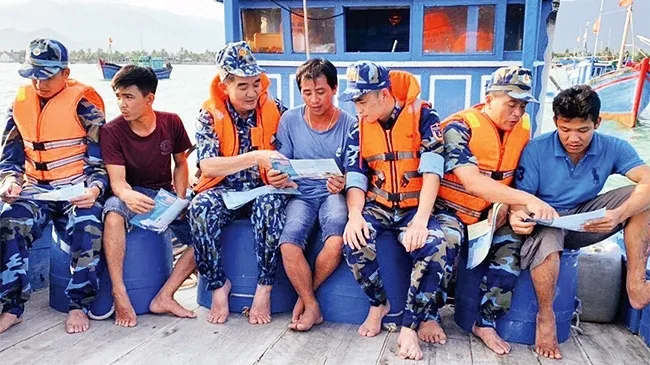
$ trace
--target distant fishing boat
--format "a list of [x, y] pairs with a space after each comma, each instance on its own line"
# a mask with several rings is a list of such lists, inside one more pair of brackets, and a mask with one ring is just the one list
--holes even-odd
[[[173, 68], [169, 61], [166, 65], [161, 57], [142, 56], [134, 63], [140, 66], [151, 67], [156, 74], [158, 79], [169, 79]], [[122, 66], [114, 63], [108, 62], [102, 59], [98, 59], [98, 66], [102, 74], [103, 79], [107, 80], [111, 80], [115, 74], [120, 70]]]
[[601, 112], [601, 117], [607, 120], [615, 120], [628, 127], [635, 127], [637, 122], [639, 113], [647, 107], [650, 102], [650, 71], [649, 66], [650, 62], [650, 58], [645, 58], [640, 63], [633, 66], [627, 66], [620, 69], [603, 74], [588, 81], [587, 84], [597, 91], [602, 101]]

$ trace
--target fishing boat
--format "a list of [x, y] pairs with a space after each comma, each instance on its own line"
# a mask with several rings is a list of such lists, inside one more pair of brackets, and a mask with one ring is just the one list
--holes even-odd
[[[648, 67], [649, 58], [645, 58], [639, 63], [632, 62], [629, 56], [625, 51], [628, 34], [632, 18], [632, 2], [628, 3], [626, 13], [626, 19], [618, 62], [604, 62], [599, 60], [594, 56], [582, 60], [566, 67], [566, 86], [584, 84], [592, 86], [598, 93], [601, 99], [601, 117], [606, 120], [613, 120], [631, 128], [637, 125], [639, 115], [650, 104], [650, 71]], [[600, 24], [600, 16], [596, 23]], [[597, 35], [597, 28], [593, 28]], [[596, 36], [596, 45], [599, 40]], [[595, 47], [594, 54], [598, 53]], [[643, 41], [644, 37], [638, 37]]]
[[[151, 67], [159, 79], [169, 79], [173, 68], [171, 64], [169, 63], [164, 64], [164, 60], [160, 57], [142, 56], [134, 63], [140, 66]], [[122, 66], [115, 63], [109, 62], [99, 58], [98, 63], [98, 67], [102, 74], [103, 79], [107, 80], [111, 80], [115, 74], [120, 70]]]
[[[385, 0], [362, 2], [354, 0], [309, 0], [305, 7], [301, 1], [222, 0], [225, 11], [225, 33], [227, 42], [244, 40], [249, 43], [260, 65], [265, 68], [271, 81], [271, 92], [292, 108], [302, 103], [295, 79], [295, 69], [309, 57], [322, 57], [332, 61], [339, 71], [339, 90], [346, 89], [345, 69], [352, 62], [365, 59], [381, 62], [390, 68], [404, 70], [413, 73], [421, 84], [421, 98], [430, 101], [442, 118], [482, 101], [485, 93], [485, 84], [494, 70], [502, 66], [518, 65], [531, 69], [533, 76], [533, 94], [543, 103], [551, 56], [551, 46], [558, 0], [518, 0], [460, 1]], [[532, 117], [534, 132], [538, 133], [543, 110], [536, 104], [530, 103], [528, 110]], [[342, 108], [352, 113], [353, 104], [345, 103]], [[308, 21], [304, 22], [305, 9], [308, 13]]]

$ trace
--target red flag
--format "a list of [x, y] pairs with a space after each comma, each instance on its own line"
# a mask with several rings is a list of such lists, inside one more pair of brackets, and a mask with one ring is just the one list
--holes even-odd
[[594, 34], [599, 34], [599, 32], [601, 19], [600, 17], [594, 22], [592, 30]]
[[619, 0], [619, 6], [623, 7], [627, 7], [631, 5], [633, 5], [632, 4], [634, 0]]

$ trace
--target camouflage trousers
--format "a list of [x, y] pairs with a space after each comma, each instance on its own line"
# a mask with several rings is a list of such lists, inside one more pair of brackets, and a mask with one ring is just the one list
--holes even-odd
[[[505, 315], [510, 308], [514, 289], [521, 270], [520, 263], [520, 251], [522, 242], [512, 230], [511, 226], [507, 225], [497, 230], [494, 235], [491, 247], [486, 259], [487, 263], [487, 273], [482, 278], [479, 289], [481, 298], [476, 325], [480, 327], [490, 327], [495, 328], [497, 319]], [[456, 253], [460, 251], [462, 245], [466, 245], [465, 236], [465, 225], [455, 215], [441, 210], [436, 216], [450, 246]], [[445, 289], [451, 278], [451, 273], [447, 273], [441, 286]]]
[[54, 202], [19, 200], [11, 204], [5, 204], [0, 215], [0, 300], [3, 305], [2, 313], [8, 312], [20, 317], [24, 310], [24, 303], [30, 298], [31, 288], [27, 275], [29, 267], [29, 251], [33, 242], [43, 236], [43, 231], [51, 220], [64, 241], [70, 245], [72, 277], [66, 289], [66, 293], [70, 300], [69, 309], [81, 309], [87, 312], [95, 299], [98, 283], [96, 268], [101, 247], [103, 226], [101, 222], [102, 206], [97, 201], [92, 208], [82, 209], [66, 202]]
[[199, 273], [207, 280], [207, 290], [215, 290], [221, 288], [226, 282], [226, 277], [223, 269], [221, 253], [221, 239], [222, 229], [229, 223], [238, 218], [249, 217], [253, 226], [257, 261], [259, 273], [258, 285], [272, 285], [275, 278], [275, 272], [278, 264], [279, 238], [283, 228], [285, 220], [284, 208], [288, 200], [287, 195], [280, 195], [270, 194], [259, 197], [252, 202], [237, 210], [230, 210], [226, 207], [217, 187], [200, 193], [194, 197], [189, 208], [189, 214], [195, 257]]
[[[407, 298], [402, 325], [416, 330], [422, 321], [433, 319], [439, 321], [438, 305], [435, 297], [442, 277], [445, 271], [451, 271], [450, 267], [454, 262], [449, 260], [448, 249], [444, 235], [434, 217], [430, 217], [428, 224], [428, 229], [434, 232], [423, 247], [410, 253], [413, 264]], [[387, 299], [385, 290], [379, 271], [377, 256], [376, 237], [388, 228], [397, 229], [407, 226], [415, 215], [417, 209], [399, 210], [388, 210], [375, 204], [369, 203], [364, 207], [363, 216], [369, 226], [371, 236], [366, 245], [358, 250], [345, 245], [344, 254], [355, 278], [369, 299], [372, 306], [386, 305]]]

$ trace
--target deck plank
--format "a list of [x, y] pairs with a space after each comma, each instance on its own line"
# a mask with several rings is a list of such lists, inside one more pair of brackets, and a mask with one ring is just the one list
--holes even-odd
[[[89, 332], [79, 335], [66, 335], [62, 326], [66, 316], [49, 308], [49, 295], [46, 289], [34, 294], [27, 304], [23, 323], [0, 335], [0, 357], [3, 365], [56, 363], [65, 364], [129, 364], [137, 363], [182, 364], [220, 363], [249, 365], [300, 364], [408, 365], [501, 364], [581, 365], [650, 364], [650, 350], [640, 338], [631, 334], [620, 324], [582, 324], [584, 335], [573, 334], [561, 347], [564, 359], [560, 361], [538, 358], [529, 346], [513, 344], [513, 352], [507, 356], [497, 356], [484, 346], [478, 338], [463, 331], [453, 322], [453, 309], [449, 307], [442, 308], [442, 320], [449, 339], [445, 345], [422, 344], [424, 359], [418, 362], [401, 360], [396, 354], [398, 333], [383, 332], [375, 338], [367, 339], [357, 335], [357, 325], [325, 323], [306, 333], [299, 333], [287, 330], [290, 314], [276, 315], [269, 326], [250, 326], [244, 317], [233, 314], [226, 325], [218, 326], [206, 323], [207, 308], [197, 309], [199, 318], [195, 320], [181, 319], [169, 316], [144, 315], [139, 317], [139, 324], [135, 329], [115, 328], [112, 319], [105, 321], [92, 321]], [[196, 308], [196, 289], [177, 292], [176, 299], [187, 308]]]
[[376, 365], [387, 335], [386, 330], [372, 338], [364, 338], [357, 333], [358, 325], [331, 323], [324, 323], [305, 333], [298, 332], [289, 330], [275, 343], [264, 354], [256, 364], [265, 365], [284, 364], [282, 365], [335, 364]]
[[247, 323], [248, 319], [239, 314], [231, 314], [227, 322], [222, 325], [211, 324], [206, 321], [208, 309], [200, 307], [196, 310], [198, 319], [186, 320], [180, 320], [160, 331], [133, 350], [118, 359], [114, 364], [137, 364], [141, 363], [164, 364], [193, 364], [214, 363], [215, 359], [219, 359], [219, 363], [228, 364], [243, 364], [250, 365], [259, 359], [267, 348], [273, 343], [285, 332], [287, 323], [290, 318], [290, 314], [276, 315], [270, 325], [254, 326]]
[[618, 324], [605, 324], [583, 323], [581, 326], [585, 333], [575, 338], [584, 350], [589, 361], [594, 365], [629, 364], [650, 364], [650, 351], [638, 337], [628, 333]]
[[[110, 363], [139, 345], [169, 325], [180, 319], [169, 316], [143, 315], [138, 318], [139, 322], [137, 328], [124, 328], [116, 327], [113, 323], [113, 319], [102, 321], [91, 321], [91, 327], [86, 333], [71, 335], [65, 333], [62, 325], [57, 325], [47, 330], [41, 332], [17, 345], [13, 346], [2, 352], [3, 360], [3, 365], [55, 363], [68, 364], [106, 364]], [[178, 297], [179, 302], [191, 308], [192, 294], [186, 294]], [[62, 323], [65, 319], [65, 315], [48, 308], [48, 310], [59, 317]]]
[[22, 317], [22, 322], [0, 336], [0, 357], [4, 351], [13, 346], [15, 346], [51, 328], [61, 325], [65, 320], [65, 314], [60, 313], [55, 311], [49, 307], [49, 292], [45, 289], [32, 294], [31, 298], [26, 304], [25, 312]]

